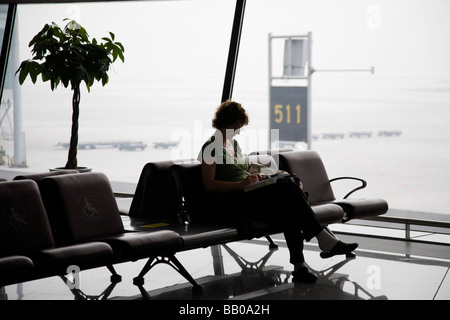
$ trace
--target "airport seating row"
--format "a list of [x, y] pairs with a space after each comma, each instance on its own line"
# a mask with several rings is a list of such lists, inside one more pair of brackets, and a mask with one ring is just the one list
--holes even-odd
[[[148, 259], [140, 274], [134, 278], [134, 284], [141, 286], [148, 271], [159, 262], [169, 264], [192, 284], [195, 291], [202, 289], [175, 256], [177, 252], [266, 236], [272, 246], [276, 246], [269, 236], [282, 231], [270, 226], [244, 220], [234, 221], [227, 224], [219, 224], [208, 219], [208, 194], [204, 191], [201, 179], [201, 164], [196, 161], [159, 161], [146, 164], [142, 171], [127, 215], [131, 222], [126, 231], [108, 178], [102, 173], [55, 172], [15, 177], [14, 181], [0, 182], [0, 201], [3, 213], [0, 223], [0, 286], [51, 276], [65, 276], [68, 267], [75, 265], [82, 270], [106, 266], [112, 272], [111, 281], [120, 281], [120, 277], [113, 268], [117, 263]], [[363, 184], [350, 192], [345, 199], [335, 200], [324, 166], [319, 155], [311, 150], [265, 155], [258, 154], [252, 158], [259, 162], [276, 161], [279, 168], [296, 174], [303, 183], [303, 190], [310, 194], [310, 204], [323, 225], [345, 222], [351, 219], [384, 214], [389, 206], [383, 199], [348, 199], [349, 194], [366, 186], [365, 180], [358, 179]]]
[[[152, 261], [156, 257], [163, 257], [176, 265], [182, 266], [174, 256], [181, 246], [181, 239], [177, 233], [167, 230], [162, 230], [153, 233], [143, 232], [126, 232], [123, 225], [109, 181], [103, 173], [83, 174], [79, 173], [61, 174], [46, 174], [18, 177], [14, 181], [0, 182], [0, 201], [3, 213], [0, 225], [0, 255], [2, 260], [0, 264], [0, 286], [53, 276], [65, 276], [74, 265], [79, 271], [88, 269], [106, 266], [112, 273], [111, 282], [119, 282], [121, 278], [114, 269], [114, 264], [147, 258]], [[23, 268], [23, 273], [17, 268]]]
[[[155, 162], [147, 163], [142, 170], [130, 208], [126, 214], [130, 217], [133, 230], [150, 230], [167, 229], [176, 231], [183, 238], [183, 246], [181, 250], [187, 250], [235, 241], [264, 237], [268, 239], [270, 248], [277, 247], [269, 236], [283, 231], [275, 227], [241, 219], [222, 224], [211, 218], [209, 198], [203, 187], [201, 176], [201, 164], [197, 161], [168, 161]], [[349, 197], [356, 191], [364, 188], [368, 185], [365, 180], [353, 177], [340, 177], [329, 180], [325, 167], [319, 154], [314, 151], [299, 151], [283, 150], [283, 152], [273, 152], [269, 151], [257, 152], [249, 156], [249, 162], [256, 162], [264, 165], [281, 169], [297, 175], [303, 183], [303, 191], [309, 193], [309, 201], [320, 222], [325, 226], [335, 223], [344, 223], [350, 220], [381, 215], [388, 211], [388, 203], [383, 199], [378, 198], [358, 199]], [[331, 186], [332, 182], [341, 179], [351, 179], [361, 184], [351, 190], [343, 199], [336, 199]]]

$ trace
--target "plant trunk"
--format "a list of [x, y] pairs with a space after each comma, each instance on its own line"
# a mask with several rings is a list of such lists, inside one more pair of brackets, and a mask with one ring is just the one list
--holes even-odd
[[78, 135], [78, 126], [79, 114], [80, 92], [80, 87], [76, 86], [74, 89], [72, 104], [73, 111], [72, 112], [72, 123], [70, 143], [68, 158], [67, 162], [64, 169], [77, 169], [77, 157]]

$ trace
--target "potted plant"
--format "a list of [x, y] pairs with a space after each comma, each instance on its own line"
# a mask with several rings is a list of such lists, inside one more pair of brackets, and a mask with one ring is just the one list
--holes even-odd
[[115, 35], [109, 31], [110, 37], [103, 37], [104, 43], [98, 43], [96, 39], [89, 40], [89, 36], [85, 29], [75, 21], [71, 19], [63, 30], [55, 23], [45, 25], [43, 29], [30, 41], [29, 46], [33, 55], [32, 59], [23, 61], [15, 74], [19, 73], [19, 84], [23, 84], [28, 75], [34, 84], [40, 74], [44, 82], [49, 81], [52, 92], [60, 84], [67, 88], [70, 84], [73, 91], [72, 106], [72, 122], [70, 143], [67, 162], [64, 169], [78, 169], [77, 157], [78, 141], [78, 127], [80, 96], [80, 84], [85, 81], [88, 92], [95, 81], [101, 81], [104, 87], [109, 81], [108, 72], [111, 64], [118, 58], [124, 62], [124, 46], [119, 42], [115, 42]]

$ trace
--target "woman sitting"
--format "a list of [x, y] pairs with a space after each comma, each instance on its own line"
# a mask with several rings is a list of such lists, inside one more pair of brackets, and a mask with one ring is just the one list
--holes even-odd
[[[205, 189], [212, 197], [217, 205], [213, 208], [216, 221], [235, 221], [240, 218], [258, 222], [275, 227], [283, 231], [290, 255], [290, 263], [294, 264], [293, 282], [313, 282], [317, 280], [317, 276], [309, 270], [305, 263], [303, 252], [303, 240], [309, 241], [315, 237], [318, 241], [319, 247], [322, 251], [320, 254], [322, 258], [328, 258], [340, 254], [348, 254], [357, 248], [357, 243], [345, 243], [337, 239], [322, 226], [311, 208], [298, 184], [293, 182], [275, 183], [247, 192], [242, 191], [245, 187], [262, 179], [261, 175], [248, 173], [249, 165], [243, 156], [238, 143], [234, 138], [248, 122], [248, 115], [240, 103], [228, 100], [220, 105], [211, 124], [216, 130], [212, 137], [205, 142], [199, 156], [201, 163], [203, 185]], [[281, 201], [272, 201], [277, 198]]]

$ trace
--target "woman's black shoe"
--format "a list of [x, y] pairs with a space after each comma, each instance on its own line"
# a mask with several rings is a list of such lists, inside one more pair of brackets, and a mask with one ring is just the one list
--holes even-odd
[[318, 277], [306, 267], [302, 267], [297, 270], [292, 272], [293, 279], [292, 277], [292, 282], [299, 283], [313, 283], [317, 281]]
[[351, 252], [357, 248], [358, 247], [358, 243], [351, 243], [349, 244], [338, 241], [334, 247], [329, 251], [322, 251], [320, 254], [321, 257], [325, 259], [325, 258], [329, 258], [335, 256], [333, 255], [347, 254]]

